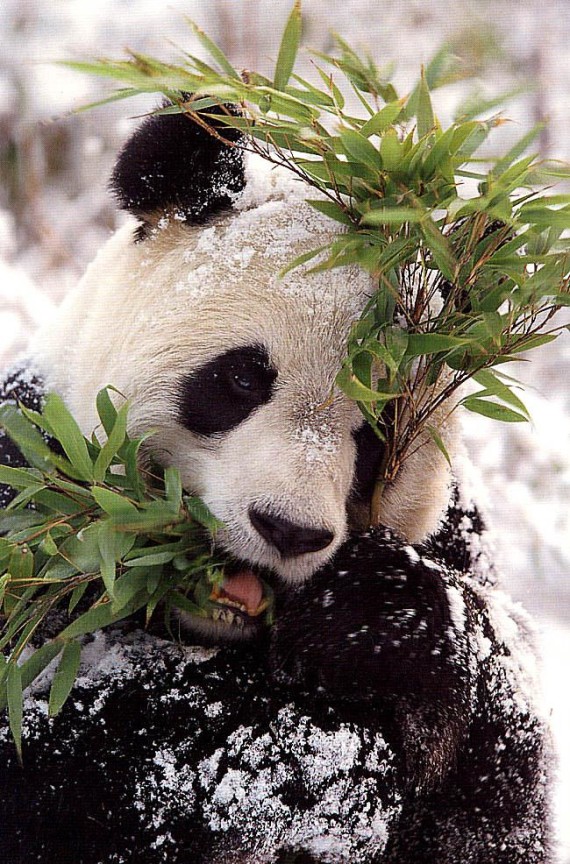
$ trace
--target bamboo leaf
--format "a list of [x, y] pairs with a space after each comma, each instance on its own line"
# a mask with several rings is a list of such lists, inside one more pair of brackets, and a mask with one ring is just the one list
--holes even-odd
[[314, 258], [323, 251], [329, 248], [328, 246], [321, 246], [296, 257], [285, 267], [279, 272], [279, 278], [283, 278], [290, 271], [306, 263]]
[[504, 422], [527, 422], [527, 417], [502, 405], [490, 401], [486, 399], [470, 396], [461, 401], [462, 405], [469, 410], [487, 417]]
[[194, 34], [202, 46], [210, 56], [229, 77], [241, 81], [240, 75], [235, 69], [221, 50], [205, 33], [199, 26], [186, 17], [187, 24], [189, 24]]
[[22, 730], [23, 708], [23, 692], [22, 684], [21, 671], [16, 662], [11, 662], [8, 666], [6, 681], [6, 698], [8, 709], [10, 731], [14, 740], [18, 757], [20, 764], [22, 763]]
[[164, 473], [165, 497], [173, 512], [178, 515], [182, 502], [182, 485], [180, 473], [176, 467], [167, 467]]
[[191, 518], [210, 531], [214, 533], [224, 524], [215, 517], [199, 497], [184, 497], [184, 503]]
[[[545, 127], [545, 123], [538, 123], [532, 129], [516, 142], [514, 146], [503, 156], [495, 162], [492, 172], [495, 176], [503, 175], [516, 159], [518, 159], [539, 136], [543, 131]], [[532, 162], [532, 158], [529, 158], [527, 167]]]
[[79, 669], [81, 654], [81, 644], [75, 640], [65, 643], [62, 653], [61, 658], [50, 689], [48, 710], [50, 717], [54, 717], [59, 713], [66, 701], [70, 693], [76, 678]]
[[422, 355], [437, 354], [443, 351], [449, 351], [469, 344], [469, 340], [459, 337], [435, 333], [411, 333], [408, 337], [408, 343], [406, 352], [409, 357], [413, 357]]
[[375, 172], [381, 171], [381, 160], [379, 152], [370, 142], [368, 138], [355, 130], [345, 128], [340, 130], [339, 134], [343, 149], [346, 155], [366, 165]]
[[527, 408], [522, 401], [513, 391], [512, 387], [500, 380], [499, 373], [491, 369], [486, 370], [482, 370], [473, 376], [474, 380], [486, 389], [487, 393], [496, 397], [509, 404], [525, 417], [526, 420], [530, 421], [530, 415]]
[[402, 111], [404, 100], [402, 99], [389, 103], [367, 120], [360, 129], [360, 134], [368, 138], [373, 135], [383, 135], [388, 128], [397, 120]]
[[417, 122], [418, 137], [422, 138], [429, 134], [435, 128], [435, 117], [431, 101], [430, 93], [426, 77], [425, 70], [422, 68], [421, 76], [417, 94], [417, 102], [415, 111]]
[[134, 613], [145, 601], [140, 599], [138, 595], [122, 609], [118, 613], [114, 613], [111, 602], [101, 604], [93, 607], [80, 616], [63, 630], [61, 632], [58, 638], [65, 640], [79, 637], [106, 627], [123, 619]]
[[442, 454], [446, 460], [450, 467], [452, 466], [451, 459], [447, 449], [439, 432], [434, 426], [430, 424], [426, 424], [426, 428], [430, 436], [438, 449]]
[[307, 199], [307, 202], [315, 209], [332, 219], [344, 225], [352, 226], [353, 222], [339, 204], [329, 200], [313, 199]]
[[400, 394], [376, 391], [365, 386], [348, 367], [344, 367], [337, 375], [335, 383], [339, 389], [352, 399], [356, 401], [367, 403], [374, 402], [385, 402], [395, 398]]
[[425, 218], [425, 210], [406, 207], [396, 207], [380, 207], [364, 214], [361, 220], [363, 224], [370, 225], [394, 224], [419, 223]]
[[0, 464], [0, 482], [9, 486], [14, 489], [21, 489], [25, 490], [31, 488], [37, 490], [43, 487], [42, 474], [35, 469], [19, 468], [14, 468]]
[[117, 418], [117, 411], [111, 399], [109, 392], [112, 388], [106, 387], [98, 392], [96, 399], [97, 412], [107, 436], [111, 434]]
[[70, 462], [82, 480], [93, 481], [93, 464], [90, 457], [85, 439], [75, 420], [66, 407], [61, 397], [52, 393], [47, 397], [43, 413], [51, 426], [54, 435], [62, 446]]
[[58, 655], [64, 647], [64, 643], [58, 640], [51, 640], [38, 648], [33, 653], [20, 667], [21, 672], [22, 686], [24, 691]]
[[395, 129], [389, 129], [382, 138], [380, 146], [380, 154], [384, 170], [392, 172], [396, 171], [401, 164], [403, 153], [403, 146], [399, 139]]
[[150, 596], [147, 586], [149, 573], [156, 571], [158, 580], [160, 578], [161, 568], [149, 565], [134, 568], [117, 579], [115, 583], [112, 607], [114, 614], [118, 614], [129, 604], [133, 602], [134, 598], [140, 598], [139, 596], [145, 595], [144, 603]]
[[123, 521], [125, 517], [137, 517], [139, 512], [134, 504], [122, 495], [112, 490], [97, 486], [92, 486], [91, 491], [93, 497], [99, 506], [110, 516], [119, 521]]
[[128, 406], [126, 402], [116, 413], [115, 420], [107, 440], [97, 456], [93, 470], [93, 477], [96, 483], [100, 483], [104, 481], [107, 470], [114, 458], [125, 441], [126, 433]]
[[0, 407], [0, 425], [5, 429], [9, 436], [16, 444], [26, 460], [30, 465], [46, 472], [52, 470], [52, 459], [53, 453], [39, 431], [35, 427], [23, 414], [17, 407], [8, 403], [3, 403]]
[[289, 16], [283, 35], [278, 55], [274, 76], [274, 86], [276, 90], [284, 90], [289, 81], [294, 65], [301, 39], [302, 29], [301, 0], [295, 0], [293, 8]]

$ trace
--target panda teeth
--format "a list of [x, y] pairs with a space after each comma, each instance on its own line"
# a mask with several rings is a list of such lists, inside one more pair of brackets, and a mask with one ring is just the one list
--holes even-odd
[[244, 619], [240, 614], [235, 612], [230, 607], [215, 607], [212, 614], [213, 620], [224, 624], [237, 627], [243, 630], [244, 626]]

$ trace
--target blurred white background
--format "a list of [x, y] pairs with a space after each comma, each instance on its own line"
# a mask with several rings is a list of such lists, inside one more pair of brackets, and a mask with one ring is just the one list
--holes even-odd
[[[119, 103], [72, 117], [68, 112], [105, 94], [105, 84], [54, 65], [55, 60], [121, 55], [126, 47], [167, 58], [176, 56], [176, 46], [198, 51], [183, 16], [187, 14], [220, 43], [236, 65], [267, 72], [276, 55], [279, 37], [292, 3], [285, 0], [171, 0], [169, 4], [146, 0], [2, 0], [0, 8], [0, 365], [5, 366], [24, 350], [30, 333], [55, 307], [120, 220], [105, 187], [117, 149], [136, 120], [155, 100]], [[565, 335], [511, 372], [529, 384], [527, 399], [534, 424], [500, 424], [469, 414], [464, 420], [471, 457], [481, 470], [506, 589], [536, 615], [542, 634], [545, 688], [562, 760], [557, 801], [562, 864], [570, 864], [570, 391], [570, 333]], [[502, 127], [496, 147], [504, 146], [540, 120], [550, 121], [538, 144], [542, 155], [568, 159], [570, 123], [570, 5], [564, 0], [393, 0], [304, 0], [304, 44], [329, 51], [333, 29], [355, 46], [368, 50], [380, 65], [395, 64], [394, 80], [403, 93], [442, 42], [449, 42], [473, 72], [474, 80], [445, 88], [435, 97], [436, 109], [444, 120], [469, 88], [489, 96], [524, 85], [528, 91], [509, 102], [505, 114], [513, 121]]]

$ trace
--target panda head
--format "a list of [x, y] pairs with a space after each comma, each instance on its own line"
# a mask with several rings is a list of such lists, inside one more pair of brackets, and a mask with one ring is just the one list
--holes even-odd
[[[111, 183], [121, 205], [134, 217], [105, 246], [65, 305], [57, 324], [41, 336], [38, 349], [52, 382], [63, 394], [88, 434], [97, 425], [92, 406], [98, 389], [111, 383], [130, 399], [133, 433], [155, 430], [147, 444], [157, 462], [178, 467], [186, 491], [199, 495], [224, 525], [216, 539], [227, 553], [252, 567], [269, 568], [284, 580], [295, 583], [306, 579], [332, 557], [370, 498], [382, 456], [380, 442], [355, 405], [333, 384], [345, 353], [348, 333], [375, 289], [366, 272], [352, 265], [310, 274], [303, 265], [281, 276], [282, 269], [300, 254], [330, 242], [339, 226], [306, 203], [310, 191], [290, 173], [244, 153], [230, 132], [228, 145], [182, 115], [157, 115], [147, 119], [127, 143], [118, 160]], [[434, 529], [447, 499], [448, 476], [441, 453], [428, 446], [400, 472], [404, 482], [387, 491], [380, 519], [412, 542]]]

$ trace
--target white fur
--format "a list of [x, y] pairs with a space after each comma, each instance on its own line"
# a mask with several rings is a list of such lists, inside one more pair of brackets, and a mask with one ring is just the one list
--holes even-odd
[[[205, 227], [189, 227], [164, 218], [150, 238], [135, 244], [133, 221], [114, 234], [88, 269], [77, 289], [67, 298], [55, 323], [40, 333], [33, 346], [34, 357], [47, 376], [49, 386], [62, 394], [87, 435], [96, 427], [95, 396], [100, 388], [112, 383], [130, 400], [132, 432], [157, 431], [148, 444], [161, 464], [178, 466], [186, 489], [202, 496], [214, 514], [226, 524], [218, 539], [228, 551], [255, 564], [269, 566], [289, 581], [305, 578], [326, 561], [347, 534], [346, 502], [354, 475], [355, 448], [352, 433], [363, 421], [357, 407], [333, 386], [344, 353], [347, 332], [375, 287], [367, 275], [356, 267], [344, 267], [309, 275], [306, 266], [279, 278], [279, 271], [297, 255], [326, 243], [339, 227], [304, 203], [305, 189], [285, 175], [263, 170], [251, 175], [246, 191], [232, 213], [219, 216]], [[230, 348], [253, 344], [265, 345], [278, 374], [275, 396], [227, 435], [203, 439], [184, 429], [177, 419], [174, 399], [178, 381], [193, 369]], [[414, 542], [434, 530], [448, 499], [449, 474], [442, 456], [429, 441], [404, 467], [392, 487], [386, 490], [380, 520]], [[247, 515], [251, 506], [276, 513], [295, 523], [332, 531], [336, 537], [328, 549], [286, 560], [254, 530]]]

